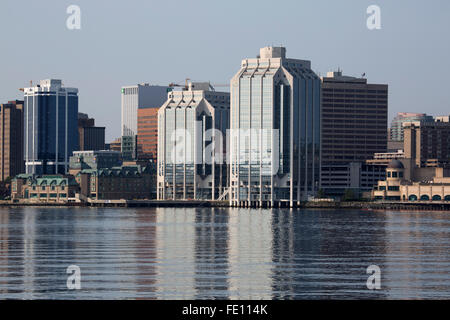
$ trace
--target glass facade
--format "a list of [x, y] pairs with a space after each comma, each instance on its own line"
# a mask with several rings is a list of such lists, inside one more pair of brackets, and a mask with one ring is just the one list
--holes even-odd
[[394, 141], [404, 141], [404, 136], [403, 123], [408, 122], [419, 122], [423, 123], [428, 122], [433, 122], [434, 120], [433, 116], [428, 115], [419, 113], [398, 113], [396, 117], [392, 120], [391, 124], [390, 133], [390, 139]]
[[318, 187], [320, 167], [320, 80], [310, 68], [309, 61], [296, 60], [283, 57], [273, 57], [269, 58], [243, 60], [241, 69], [232, 80], [231, 87], [231, 152], [231, 173], [230, 200], [233, 205], [274, 205], [274, 202], [285, 201], [293, 205], [294, 201], [306, 200], [309, 195], [313, 195]]
[[218, 199], [227, 189], [227, 165], [224, 160], [226, 130], [229, 126], [229, 93], [224, 93], [199, 90], [192, 91], [175, 91], [171, 93], [168, 100], [160, 109], [158, 115], [158, 199], [190, 200], [188, 199], [205, 200]]
[[68, 165], [69, 159], [73, 151], [79, 150], [78, 129], [78, 96], [76, 88], [69, 92], [59, 87], [49, 87], [48, 91], [40, 90], [40, 87], [35, 87], [25, 93], [24, 118], [24, 133], [25, 139], [24, 148], [26, 169], [26, 173], [45, 174], [65, 174], [68, 170]]

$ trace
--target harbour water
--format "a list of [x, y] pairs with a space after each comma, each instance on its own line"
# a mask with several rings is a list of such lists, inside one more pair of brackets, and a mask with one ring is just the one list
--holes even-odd
[[[244, 209], [228, 208], [62, 208], [2, 207], [0, 211], [0, 299], [331, 299], [450, 299], [450, 212], [401, 212], [358, 210]], [[365, 284], [369, 276], [365, 271], [369, 265], [378, 265], [381, 271], [381, 290], [369, 290]], [[81, 273], [81, 290], [69, 290], [67, 286], [67, 268], [71, 265], [79, 266]]]

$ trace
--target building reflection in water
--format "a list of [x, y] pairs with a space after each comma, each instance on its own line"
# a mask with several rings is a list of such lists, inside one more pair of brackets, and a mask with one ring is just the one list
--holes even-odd
[[229, 208], [229, 241], [228, 245], [229, 257], [229, 297], [232, 299], [270, 299], [272, 290], [271, 272], [272, 266], [272, 241], [273, 237], [272, 228], [272, 215], [270, 210], [262, 209], [257, 209]]
[[[398, 212], [269, 209], [219, 208], [142, 208], [138, 209], [94, 208], [28, 208], [0, 208], [0, 298], [25, 299], [31, 298], [138, 299], [286, 299], [313, 298], [369, 299], [390, 298], [449, 298], [450, 236], [449, 212]], [[82, 274], [82, 290], [69, 291], [66, 286], [66, 268], [72, 264], [80, 266]], [[381, 267], [381, 291], [369, 291], [366, 286], [367, 277], [366, 268], [373, 264]]]
[[158, 297], [155, 295], [157, 282], [156, 280], [157, 276], [156, 264], [157, 258], [157, 226], [157, 208], [141, 208], [136, 210], [136, 238], [132, 249], [135, 251], [136, 274], [135, 278], [136, 288], [136, 299], [155, 299]]
[[157, 295], [159, 299], [194, 299], [196, 294], [195, 289], [195, 213], [193, 208], [157, 208], [157, 227], [156, 231], [157, 251], [157, 260], [156, 271], [158, 275], [157, 288]]
[[195, 210], [195, 261], [196, 265], [195, 270], [195, 288], [196, 294], [195, 299], [228, 299], [228, 271], [229, 267], [228, 254], [229, 217], [228, 210], [223, 208], [199, 208]]
[[384, 236], [384, 221], [360, 212], [341, 214], [333, 211], [289, 210], [273, 209], [273, 261], [274, 265], [272, 277], [273, 299], [326, 298], [383, 298], [384, 292], [369, 291], [366, 286], [367, 277], [366, 268], [374, 263], [383, 267], [385, 259]]
[[4, 208], [0, 208], [0, 295], [9, 293], [14, 281], [13, 276], [9, 267], [11, 253], [10, 252], [10, 248], [13, 244], [12, 240], [9, 233], [10, 226], [9, 217], [10, 217], [9, 210]]
[[449, 233], [450, 227], [449, 212], [386, 212], [386, 224], [387, 259], [385, 271], [384, 283], [389, 289], [389, 298], [394, 299], [450, 299], [449, 291], [450, 283], [449, 277], [450, 257], [450, 238]]

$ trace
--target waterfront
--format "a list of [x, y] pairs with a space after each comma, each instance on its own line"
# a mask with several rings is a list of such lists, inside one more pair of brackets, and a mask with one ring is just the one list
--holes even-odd
[[[0, 212], [0, 299], [242, 299], [409, 299], [450, 298], [450, 212], [405, 212], [354, 210], [246, 209], [226, 208], [89, 208], [1, 207]], [[381, 290], [371, 291], [366, 288], [366, 267], [377, 264], [381, 269]], [[81, 269], [81, 290], [68, 290], [66, 268], [70, 265], [78, 265]]]

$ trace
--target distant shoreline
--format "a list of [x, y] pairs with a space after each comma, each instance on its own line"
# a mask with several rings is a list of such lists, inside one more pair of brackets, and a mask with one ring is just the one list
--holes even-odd
[[[67, 202], [63, 203], [51, 202], [22, 202], [0, 201], [0, 207], [104, 207], [127, 208], [152, 207], [177, 207], [181, 208], [204, 207], [208, 208], [215, 207], [231, 207], [228, 201], [199, 201], [189, 200], [185, 201], [181, 200], [112, 200], [103, 200], [105, 201], [81, 202]], [[304, 202], [299, 205], [295, 205], [293, 209], [360, 209], [383, 210], [403, 210], [426, 211], [438, 210], [441, 211], [450, 211], [450, 202], [439, 201], [413, 202], [366, 202], [357, 201], [353, 202]], [[245, 209], [254, 207], [232, 207]], [[283, 205], [281, 208], [290, 208]], [[278, 207], [272, 208], [277, 210]]]

